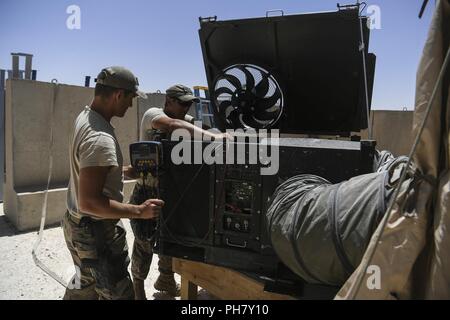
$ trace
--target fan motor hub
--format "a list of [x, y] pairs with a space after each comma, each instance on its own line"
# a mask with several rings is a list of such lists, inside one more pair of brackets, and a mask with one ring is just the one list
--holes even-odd
[[234, 93], [231, 100], [233, 105], [238, 106], [244, 111], [254, 111], [254, 106], [255, 102], [252, 96], [245, 91], [247, 90], [239, 90]]

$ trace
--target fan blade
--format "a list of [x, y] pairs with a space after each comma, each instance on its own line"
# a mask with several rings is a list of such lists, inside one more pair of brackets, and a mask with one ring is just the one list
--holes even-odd
[[222, 94], [227, 93], [225, 94], [233, 95], [234, 92], [230, 89], [226, 87], [222, 87], [218, 89], [214, 92], [214, 94], [216, 98]]
[[266, 121], [270, 120], [274, 120], [278, 117], [279, 111], [280, 110], [270, 112], [264, 111], [260, 111], [256, 110], [254, 114], [254, 118], [258, 120]]
[[230, 100], [225, 100], [221, 102], [218, 107], [219, 113], [224, 114], [227, 108], [232, 105], [232, 104]]
[[256, 108], [259, 111], [266, 110], [274, 106], [279, 99], [281, 98], [281, 94], [279, 89], [277, 88], [276, 90], [271, 97], [262, 99], [260, 99], [255, 102]]
[[245, 124], [251, 127], [256, 129], [264, 127], [264, 125], [258, 122], [253, 118], [251, 114], [245, 114], [242, 119]]
[[238, 78], [232, 75], [228, 74], [224, 74], [223, 77], [225, 79], [229, 81], [236, 89], [236, 90], [240, 90], [242, 89], [242, 85]]
[[262, 80], [258, 83], [254, 89], [254, 94], [258, 97], [260, 98], [264, 98], [267, 93], [269, 89], [269, 74], [263, 74], [263, 76]]
[[249, 92], [254, 89], [255, 84], [255, 80], [252, 74], [243, 66], [239, 66], [238, 69], [242, 71], [245, 74], [246, 78], [246, 91]]
[[234, 109], [228, 116], [227, 119], [234, 129], [238, 128], [242, 128], [243, 126], [239, 117], [240, 113], [238, 109]]

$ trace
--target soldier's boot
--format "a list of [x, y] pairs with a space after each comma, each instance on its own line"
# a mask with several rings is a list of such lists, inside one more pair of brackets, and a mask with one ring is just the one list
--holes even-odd
[[133, 285], [135, 296], [135, 300], [147, 300], [144, 285], [144, 281], [139, 279], [133, 278]]
[[154, 288], [159, 291], [167, 292], [170, 295], [174, 297], [180, 296], [181, 292], [181, 290], [180, 285], [176, 283], [173, 272], [172, 274], [168, 274], [160, 273], [160, 274], [154, 285]]

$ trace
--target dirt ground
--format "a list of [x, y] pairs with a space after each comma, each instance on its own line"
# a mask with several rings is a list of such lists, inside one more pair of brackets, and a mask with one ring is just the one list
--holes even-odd
[[[65, 288], [35, 265], [31, 254], [33, 246], [37, 239], [37, 231], [19, 233], [3, 214], [3, 203], [0, 203], [0, 299], [7, 300], [25, 299], [30, 300], [48, 300], [61, 299], [64, 294]], [[37, 257], [55, 273], [67, 282], [75, 272], [69, 252], [65, 245], [63, 233], [61, 227], [57, 226], [46, 229], [41, 243], [38, 249]], [[158, 257], [154, 255], [150, 273], [145, 283], [147, 298], [160, 300], [175, 299], [165, 294], [157, 291], [152, 286], [158, 275], [157, 265]], [[132, 247], [133, 237], [130, 225], [127, 220], [123, 220], [127, 233], [128, 247]], [[206, 291], [199, 289], [199, 299], [213, 299]], [[176, 281], [180, 282], [180, 276], [175, 274]]]

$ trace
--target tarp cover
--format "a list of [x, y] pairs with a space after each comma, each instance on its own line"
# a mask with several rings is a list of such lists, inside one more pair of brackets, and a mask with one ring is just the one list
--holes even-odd
[[[407, 212], [400, 206], [394, 206], [392, 213], [385, 216], [388, 220], [383, 231], [381, 223], [374, 234], [360, 265], [337, 294], [336, 299], [450, 299], [450, 180], [449, 163], [450, 155], [449, 140], [450, 108], [449, 85], [450, 72], [447, 68], [443, 82], [437, 89], [437, 95], [432, 104], [432, 109], [421, 136], [413, 159], [415, 164], [428, 178], [419, 185], [414, 194], [402, 193], [397, 203], [401, 204], [407, 198], [416, 198], [414, 210]], [[433, 17], [417, 74], [416, 99], [413, 130], [416, 137], [423, 121], [449, 46], [450, 34], [450, 0], [439, 0], [436, 4], [435, 12]]]

